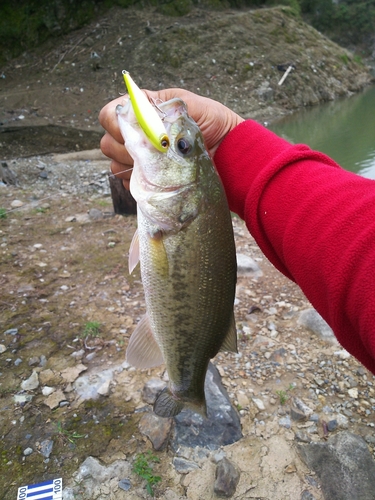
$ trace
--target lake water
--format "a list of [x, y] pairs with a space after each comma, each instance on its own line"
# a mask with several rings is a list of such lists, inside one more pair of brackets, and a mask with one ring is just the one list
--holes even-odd
[[325, 153], [346, 169], [357, 173], [368, 178], [375, 179], [375, 87], [371, 87], [363, 92], [352, 97], [305, 109], [270, 125], [271, 130], [293, 143], [302, 143], [307, 144], [312, 148]]

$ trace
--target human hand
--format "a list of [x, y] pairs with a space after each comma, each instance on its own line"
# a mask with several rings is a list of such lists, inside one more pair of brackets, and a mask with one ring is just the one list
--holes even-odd
[[[236, 125], [243, 121], [241, 117], [222, 104], [211, 99], [200, 96], [186, 90], [174, 88], [158, 91], [145, 91], [149, 99], [166, 101], [177, 97], [183, 100], [187, 105], [188, 113], [195, 121], [198, 125], [202, 133], [206, 147], [212, 157], [223, 139]], [[111, 167], [112, 173], [123, 180], [125, 188], [129, 189], [129, 184], [133, 162], [131, 157], [124, 146], [124, 141], [120, 132], [117, 120], [116, 110], [116, 106], [123, 103], [124, 98], [120, 97], [112, 101], [103, 107], [99, 115], [99, 120], [106, 132], [101, 141], [100, 146], [103, 153], [111, 159]]]

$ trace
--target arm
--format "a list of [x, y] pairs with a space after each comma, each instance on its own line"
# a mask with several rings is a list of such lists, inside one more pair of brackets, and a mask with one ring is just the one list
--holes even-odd
[[375, 182], [343, 170], [325, 155], [312, 151], [306, 146], [293, 146], [255, 122], [249, 120], [239, 125], [223, 140], [214, 157], [216, 165], [224, 183], [231, 208], [245, 220], [248, 228], [269, 260], [283, 273], [298, 284], [316, 309], [331, 326], [341, 344], [375, 374]]

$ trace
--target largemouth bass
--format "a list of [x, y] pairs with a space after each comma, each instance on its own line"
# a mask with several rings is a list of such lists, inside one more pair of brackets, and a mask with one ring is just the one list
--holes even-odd
[[178, 98], [162, 103], [156, 107], [166, 129], [170, 144], [167, 152], [160, 152], [150, 142], [138, 122], [129, 99], [125, 105], [117, 108], [119, 126], [127, 149], [135, 162], [129, 189], [137, 202], [138, 231], [132, 241], [129, 257], [130, 271], [140, 261], [147, 313], [138, 324], [130, 339], [126, 354], [128, 363], [140, 368], [148, 368], [165, 362], [170, 384], [155, 400], [154, 411], [158, 416], [167, 417], [177, 415], [185, 406], [206, 416], [204, 384], [209, 361], [221, 350], [237, 352], [236, 330], [233, 309], [236, 279], [236, 258], [231, 216], [222, 184], [204, 144], [200, 129], [188, 114], [185, 103]]

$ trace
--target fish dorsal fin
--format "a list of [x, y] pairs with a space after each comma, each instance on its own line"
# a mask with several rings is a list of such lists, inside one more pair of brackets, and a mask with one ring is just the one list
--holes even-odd
[[237, 347], [237, 336], [235, 320], [234, 314], [233, 312], [231, 319], [230, 325], [226, 336], [220, 349], [220, 351], [225, 351], [237, 353], [238, 352]]
[[130, 364], [138, 368], [150, 368], [162, 364], [164, 361], [162, 354], [152, 332], [148, 316], [144, 315], [136, 327], [130, 339], [126, 353], [126, 361]]
[[140, 259], [139, 241], [139, 237], [138, 230], [136, 230], [132, 239], [129, 251], [129, 259], [128, 264], [129, 270], [129, 274], [132, 274], [133, 271], [137, 265]]

